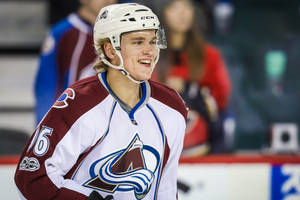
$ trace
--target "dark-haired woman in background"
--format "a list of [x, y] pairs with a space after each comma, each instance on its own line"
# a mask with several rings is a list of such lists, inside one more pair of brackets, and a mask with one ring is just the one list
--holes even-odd
[[223, 114], [227, 108], [231, 90], [231, 82], [223, 59], [217, 48], [205, 41], [197, 25], [195, 14], [200, 11], [195, 6], [190, 0], [173, 0], [165, 2], [165, 6], [161, 7], [162, 14], [161, 19], [164, 23], [163, 26], [166, 32], [168, 45], [168, 49], [161, 52], [160, 62], [153, 78], [165, 83], [180, 93], [190, 109], [186, 136], [182, 156], [198, 156], [203, 155], [209, 152], [221, 152], [225, 151], [224, 142], [224, 134], [222, 128]]

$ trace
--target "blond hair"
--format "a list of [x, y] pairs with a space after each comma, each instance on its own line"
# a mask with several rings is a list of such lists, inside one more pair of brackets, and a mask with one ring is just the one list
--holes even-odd
[[104, 44], [108, 42], [110, 43], [110, 42], [109, 38], [105, 38], [103, 39], [99, 39], [96, 44], [95, 47], [96, 45], [96, 53], [98, 56], [97, 62], [94, 64], [93, 68], [96, 73], [101, 73], [99, 72], [107, 71], [108, 66], [100, 60], [100, 55], [103, 54], [104, 54], [105, 58], [109, 61], [111, 60], [106, 56], [104, 49]]

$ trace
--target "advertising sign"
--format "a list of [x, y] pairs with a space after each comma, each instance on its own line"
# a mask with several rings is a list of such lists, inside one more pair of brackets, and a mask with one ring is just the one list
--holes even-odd
[[296, 164], [289, 164], [291, 165], [286, 164], [286, 165], [277, 166], [273, 166], [272, 169], [272, 177], [271, 200], [300, 200], [300, 165]]

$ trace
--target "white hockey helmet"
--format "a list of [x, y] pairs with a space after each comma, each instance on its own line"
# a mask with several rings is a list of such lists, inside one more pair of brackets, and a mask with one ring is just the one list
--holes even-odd
[[[101, 9], [96, 20], [94, 27], [94, 46], [96, 50], [100, 48], [97, 44], [98, 39], [102, 39], [109, 38], [111, 42], [113, 47], [116, 51], [117, 55], [120, 57], [121, 63], [119, 66], [112, 65], [109, 61], [107, 61], [103, 53], [100, 56], [100, 60], [109, 66], [120, 70], [127, 76], [132, 80], [132, 78], [129, 74], [125, 69], [123, 65], [123, 60], [120, 53], [121, 47], [121, 38], [122, 34], [134, 31], [147, 30], [156, 30], [157, 41], [157, 45], [158, 49], [163, 49], [167, 46], [164, 32], [162, 28], [160, 27], [160, 23], [157, 16], [153, 13], [151, 9], [145, 6], [135, 3], [125, 3], [121, 4], [115, 4], [107, 6]], [[155, 64], [157, 63], [158, 57], [155, 62]], [[137, 81], [133, 80], [135, 82], [141, 82]]]

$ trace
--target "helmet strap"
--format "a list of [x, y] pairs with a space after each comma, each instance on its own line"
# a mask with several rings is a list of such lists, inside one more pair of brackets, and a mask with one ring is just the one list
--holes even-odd
[[158, 53], [156, 58], [154, 62], [154, 64], [153, 71], [154, 69], [155, 68], [157, 63], [159, 59], [160, 53], [160, 48], [158, 48]]
[[139, 84], [145, 82], [143, 81], [139, 81], [134, 79], [126, 69], [124, 68], [123, 59], [119, 50], [116, 50], [116, 54], [119, 56], [120, 60], [120, 62], [121, 62], [119, 66], [111, 64], [105, 57], [104, 53], [101, 53], [100, 56], [99, 55], [101, 61], [110, 67], [115, 68], [113, 69], [117, 69], [122, 72], [123, 75], [127, 77], [127, 78], [135, 83]]

